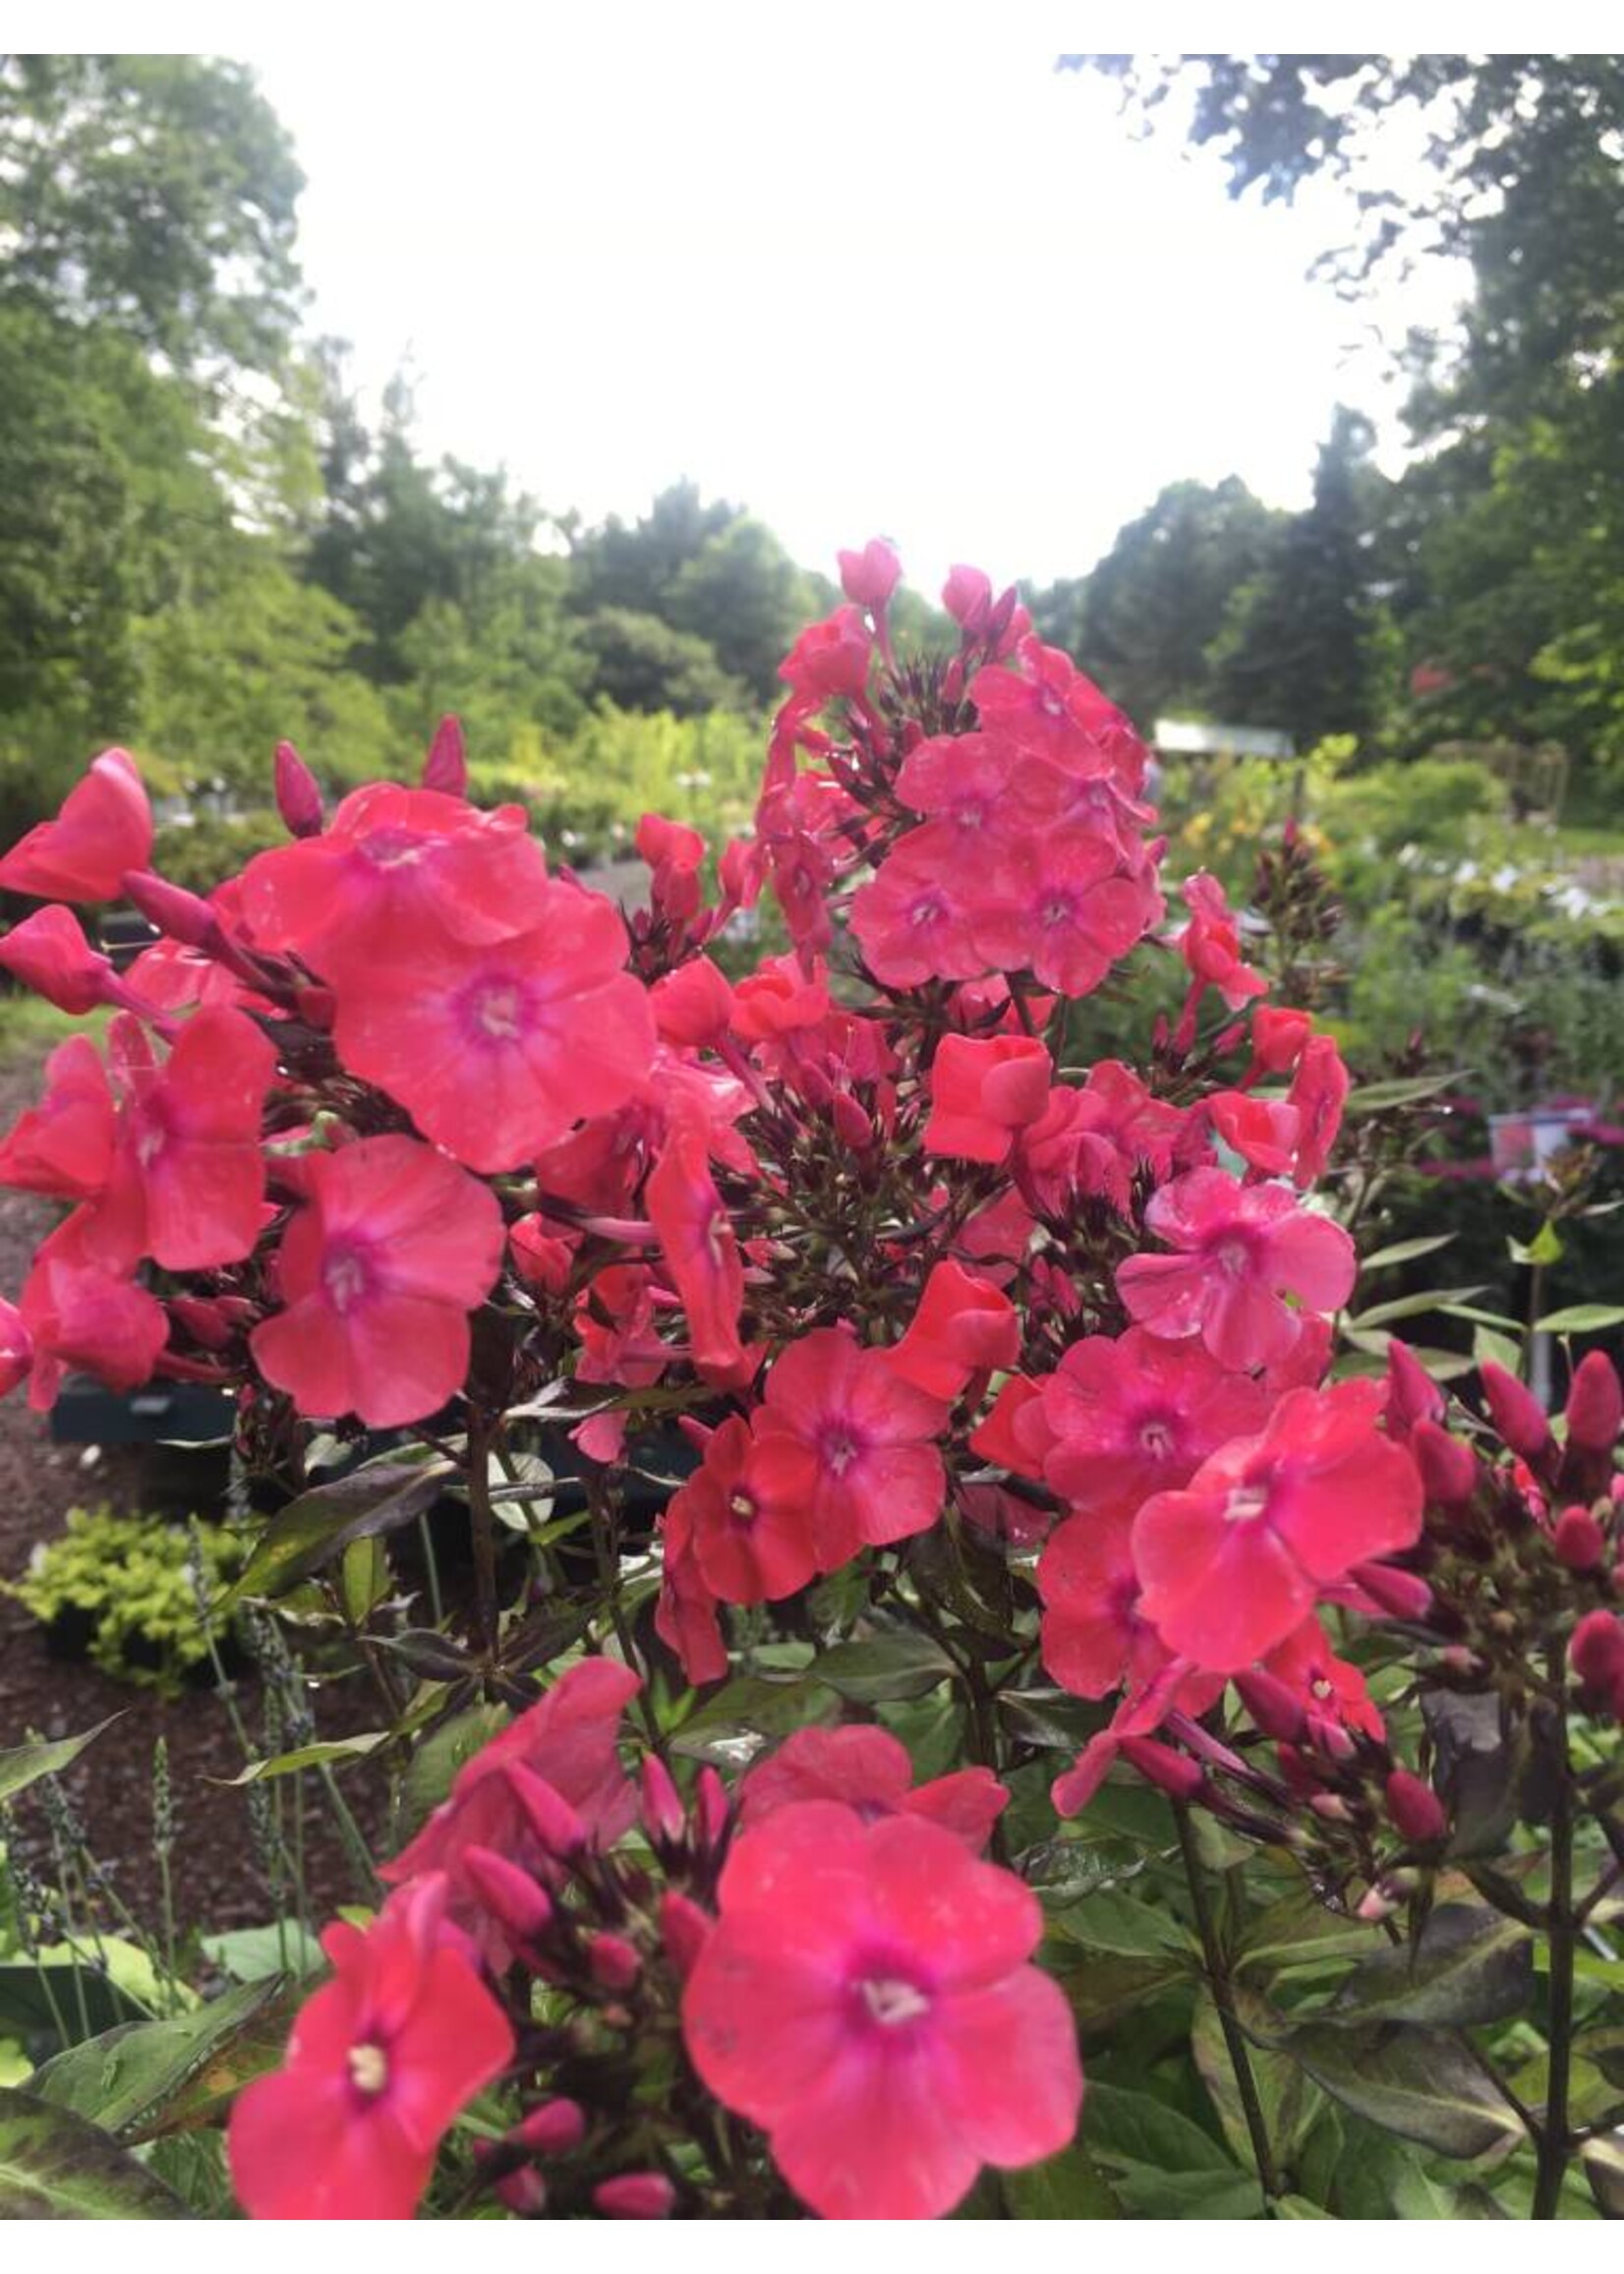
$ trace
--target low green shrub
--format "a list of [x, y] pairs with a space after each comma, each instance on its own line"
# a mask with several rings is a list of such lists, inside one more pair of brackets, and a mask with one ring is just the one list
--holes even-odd
[[209, 1526], [191, 1526], [143, 1514], [123, 1515], [104, 1508], [70, 1510], [64, 1536], [36, 1547], [26, 1576], [5, 1589], [69, 1645], [83, 1639], [92, 1663], [111, 1676], [174, 1695], [188, 1674], [207, 1662], [209, 1647], [200, 1619], [191, 1563], [200, 1554], [209, 1594], [217, 1597], [242, 1568], [245, 1548], [237, 1535]]

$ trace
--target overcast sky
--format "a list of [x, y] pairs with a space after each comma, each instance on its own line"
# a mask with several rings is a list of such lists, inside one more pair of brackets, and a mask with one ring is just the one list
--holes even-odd
[[808, 565], [879, 532], [897, 540], [915, 579], [933, 584], [954, 559], [1035, 581], [1083, 570], [1167, 480], [1239, 473], [1269, 502], [1301, 505], [1334, 401], [1353, 400], [1400, 433], [1381, 338], [1448, 318], [1461, 279], [1434, 269], [1399, 297], [1354, 313], [1303, 272], [1347, 212], [1328, 193], [1301, 211], [1229, 202], [1217, 160], [1131, 138], [1103, 83], [1054, 70], [1055, 46], [991, 9], [961, 20], [857, 17], [835, 6], [748, 11], [542, 10], [500, 40], [390, 41], [365, 60], [310, 41], [234, 40], [293, 135], [308, 178], [300, 241], [317, 324], [354, 342], [356, 376], [375, 391], [404, 359], [415, 375], [422, 442], [483, 464], [501, 462], [550, 508], [633, 515], [679, 474], [755, 510]]

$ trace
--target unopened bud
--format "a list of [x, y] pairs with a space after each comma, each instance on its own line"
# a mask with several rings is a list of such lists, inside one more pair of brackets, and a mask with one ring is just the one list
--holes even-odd
[[1386, 1564], [1364, 1563], [1354, 1567], [1350, 1575], [1358, 1586], [1390, 1616], [1412, 1623], [1423, 1623], [1432, 1611], [1433, 1594], [1427, 1583], [1417, 1575]]
[[422, 782], [425, 788], [455, 796], [467, 795], [468, 778], [464, 738], [460, 722], [452, 715], [440, 720], [435, 729], [423, 771]]
[[1601, 1526], [1589, 1508], [1575, 1505], [1562, 1510], [1552, 1533], [1552, 1546], [1557, 1559], [1573, 1572], [1584, 1573], [1598, 1569], [1606, 1554], [1606, 1541]]
[[540, 2217], [547, 2207], [547, 2188], [541, 2175], [529, 2167], [524, 2167], [504, 2176], [494, 2183], [493, 2192], [506, 2209], [521, 2217]]
[[1624, 1388], [1609, 1358], [1597, 1350], [1587, 1355], [1575, 1370], [1565, 1408], [1568, 1445], [1586, 1452], [1610, 1453], [1624, 1428]]
[[1429, 1784], [1409, 1771], [1397, 1769], [1387, 1778], [1384, 1793], [1389, 1816], [1402, 1837], [1413, 1845], [1429, 1845], [1442, 1838], [1448, 1830], [1448, 1817], [1443, 1805]]
[[1518, 1378], [1492, 1361], [1483, 1361], [1479, 1371], [1493, 1426], [1508, 1448], [1532, 1464], [1540, 1460], [1551, 1443], [1549, 1422], [1537, 1401]]
[[675, 1784], [664, 1763], [652, 1754], [644, 1758], [640, 1774], [643, 1824], [651, 1838], [679, 1842], [686, 1829], [686, 1816]]
[[1322, 1791], [1309, 1795], [1308, 1807], [1318, 1817], [1325, 1821], [1337, 1824], [1346, 1824], [1352, 1822], [1352, 1813], [1346, 1800], [1340, 1795]]
[[505, 1773], [531, 1826], [547, 1850], [558, 1858], [568, 1858], [586, 1844], [586, 1828], [578, 1814], [551, 1784], [522, 1763], [508, 1764]]
[[549, 1895], [527, 1872], [493, 1849], [479, 1844], [465, 1849], [462, 1861], [466, 1877], [478, 1901], [517, 1944], [531, 1944], [550, 1924], [553, 1909]]
[[1569, 1645], [1569, 1661], [1589, 1701], [1607, 1712], [1618, 1713], [1620, 1699], [1624, 1699], [1624, 1621], [1607, 1609], [1597, 1608], [1579, 1621]]
[[1234, 1685], [1250, 1718], [1261, 1734], [1279, 1742], [1300, 1743], [1307, 1732], [1307, 1715], [1300, 1695], [1275, 1676], [1259, 1669], [1235, 1675]]
[[1177, 1799], [1189, 1803], [1201, 1799], [1205, 1790], [1205, 1774], [1195, 1762], [1151, 1738], [1128, 1735], [1119, 1742], [1122, 1756], [1144, 1778]]
[[173, 1297], [168, 1306], [171, 1314], [202, 1347], [215, 1351], [225, 1348], [232, 1340], [232, 1327], [218, 1301], [206, 1298]]
[[664, 1947], [679, 1979], [685, 1981], [697, 1962], [713, 1928], [714, 1921], [693, 1899], [674, 1889], [666, 1893], [661, 1898], [659, 1909], [659, 1925]]
[[675, 2188], [664, 2175], [652, 2172], [624, 2174], [604, 2182], [594, 2188], [592, 2199], [595, 2207], [605, 2218], [657, 2220], [668, 2217], [675, 2203]]
[[1436, 1425], [1446, 1408], [1443, 1393], [1406, 1345], [1395, 1339], [1388, 1346], [1388, 1391], [1385, 1412], [1390, 1434], [1404, 1439], [1421, 1420]]
[[629, 1989], [637, 1979], [642, 1965], [641, 1955], [634, 1946], [619, 1936], [609, 1933], [599, 1933], [590, 1938], [587, 1952], [589, 1968], [594, 1979], [600, 1986], [615, 1993], [621, 1993]]
[[204, 899], [148, 871], [131, 871], [122, 878], [122, 890], [143, 916], [160, 932], [188, 947], [209, 950], [222, 938], [217, 914]]
[[835, 1128], [842, 1142], [855, 1152], [866, 1151], [874, 1144], [876, 1132], [869, 1116], [855, 1098], [845, 1091], [836, 1090], [831, 1102], [831, 1115]]
[[282, 741], [276, 747], [274, 765], [274, 791], [277, 808], [284, 825], [294, 838], [307, 838], [320, 833], [324, 823], [322, 800], [315, 778], [290, 742]]
[[726, 1789], [715, 1769], [708, 1764], [701, 1769], [696, 1783], [696, 1804], [699, 1827], [705, 1845], [713, 1851], [720, 1847], [728, 1828], [730, 1809]]
[[534, 2153], [543, 2156], [558, 2156], [570, 2154], [581, 2145], [586, 2133], [586, 2119], [580, 2104], [568, 2098], [555, 2098], [544, 2102], [529, 2111], [510, 2137]]
[[1428, 1500], [1445, 1508], [1462, 1506], [1471, 1500], [1479, 1477], [1479, 1462], [1471, 1447], [1454, 1437], [1431, 1421], [1423, 1418], [1415, 1423], [1410, 1438], [1410, 1450], [1420, 1472]]

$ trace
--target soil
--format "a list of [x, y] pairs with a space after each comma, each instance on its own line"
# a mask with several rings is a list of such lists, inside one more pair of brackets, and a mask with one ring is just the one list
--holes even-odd
[[[178, 1925], [217, 1931], [268, 1922], [275, 1907], [257, 1863], [248, 1792], [223, 1783], [245, 1765], [230, 1708], [258, 1745], [264, 1725], [265, 1688], [253, 1670], [234, 1682], [230, 1699], [209, 1685], [173, 1700], [107, 1676], [88, 1662], [51, 1655], [45, 1630], [22, 1604], [0, 1594], [0, 1748], [78, 1734], [118, 1715], [61, 1780], [122, 1903], [149, 1929], [159, 1918], [160, 1880], [152, 1843], [152, 1764], [156, 1739], [166, 1740], [176, 1827], [172, 1876]], [[37, 1545], [59, 1535], [70, 1507], [91, 1505], [207, 1517], [218, 1514], [222, 1473], [218, 1456], [141, 1445], [99, 1447], [52, 1443], [48, 1418], [30, 1412], [21, 1389], [0, 1403], [0, 1579], [15, 1580]], [[295, 1782], [303, 1788], [305, 1874], [313, 1913], [319, 1919], [360, 1894], [318, 1778], [279, 1779], [276, 1792], [290, 1839]], [[15, 1300], [39, 1240], [55, 1220], [51, 1205], [29, 1195], [0, 1190], [0, 1291]], [[378, 1707], [362, 1685], [348, 1680], [319, 1684], [310, 1699], [320, 1736], [337, 1736], [378, 1726]], [[43, 1879], [53, 1880], [48, 1824], [35, 1787], [16, 1802], [11, 1841]], [[340, 1771], [344, 1796], [379, 1854], [385, 1817], [382, 1778], [358, 1762]], [[39, 1095], [39, 1063], [32, 1058], [0, 1066], [0, 1131]]]

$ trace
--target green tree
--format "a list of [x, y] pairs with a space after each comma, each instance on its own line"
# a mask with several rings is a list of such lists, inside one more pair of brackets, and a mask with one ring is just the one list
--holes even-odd
[[1319, 453], [1310, 507], [1284, 523], [1257, 577], [1234, 593], [1225, 624], [1211, 651], [1214, 691], [1229, 718], [1288, 730], [1303, 749], [1332, 734], [1372, 735], [1383, 714], [1386, 622], [1376, 585], [1377, 540], [1387, 484], [1370, 462], [1373, 432], [1362, 416], [1339, 405], [1329, 437]]

